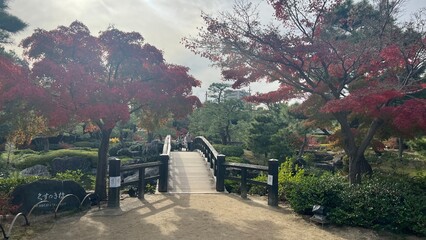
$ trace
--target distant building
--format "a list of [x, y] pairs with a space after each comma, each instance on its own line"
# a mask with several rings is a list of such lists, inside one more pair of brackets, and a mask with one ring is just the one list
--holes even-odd
[[241, 99], [250, 95], [250, 93], [248, 91], [244, 90], [235, 90], [227, 89], [229, 90], [225, 90], [224, 95], [224, 99], [227, 100], [237, 99]]

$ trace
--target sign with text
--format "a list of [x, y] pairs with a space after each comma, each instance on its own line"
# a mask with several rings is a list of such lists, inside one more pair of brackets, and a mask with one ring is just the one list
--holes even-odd
[[[21, 212], [28, 213], [34, 205], [42, 201], [47, 201], [37, 206], [37, 211], [51, 211], [58, 205], [62, 198], [68, 194], [74, 194], [82, 201], [87, 192], [77, 183], [73, 181], [67, 181], [51, 180], [43, 179], [45, 180], [40, 180], [30, 183], [17, 186], [11, 194], [11, 203], [19, 207], [16, 212]], [[75, 197], [69, 197], [61, 203], [61, 207], [71, 208], [78, 207], [80, 203]]]
[[268, 175], [267, 184], [272, 186], [273, 184], [273, 175]]
[[110, 187], [113, 188], [117, 188], [121, 186], [121, 177], [119, 176], [115, 177], [111, 177], [109, 178], [110, 180]]

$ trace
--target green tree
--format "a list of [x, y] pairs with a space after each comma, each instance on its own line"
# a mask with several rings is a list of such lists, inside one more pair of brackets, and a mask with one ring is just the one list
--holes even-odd
[[231, 86], [230, 84], [222, 83], [213, 83], [209, 86], [208, 91], [209, 89], [209, 97], [214, 99], [212, 101], [220, 104], [223, 99], [225, 91], [226, 90], [230, 88]]
[[251, 123], [251, 127], [249, 128], [248, 145], [249, 149], [256, 153], [264, 154], [265, 159], [271, 151], [271, 145], [273, 144], [272, 140], [272, 136], [279, 130], [279, 126], [276, 124], [274, 116], [270, 113], [265, 112], [260, 114], [256, 115]]
[[8, 8], [7, 0], [0, 0], [0, 43], [10, 43], [10, 39], [11, 35], [12, 34], [16, 33], [24, 29], [27, 25], [26, 23], [25, 23], [17, 17], [12, 15], [7, 12]]
[[196, 110], [189, 118], [190, 122], [189, 126], [189, 130], [196, 135], [202, 135], [215, 142], [219, 142], [225, 145], [234, 140], [234, 137], [239, 130], [236, 127], [240, 121], [247, 120], [250, 116], [249, 106], [241, 100], [227, 100], [220, 103], [208, 102], [204, 104], [204, 106]]
[[280, 159], [285, 159], [286, 156], [290, 156], [295, 154], [297, 150], [300, 150], [306, 130], [306, 128], [301, 124], [299, 119], [291, 112], [291, 108], [284, 103], [276, 103], [274, 104], [270, 103], [267, 110], [263, 110], [256, 113], [250, 125], [248, 136], [248, 141], [247, 145], [256, 153], [262, 154], [266, 157], [270, 157]]

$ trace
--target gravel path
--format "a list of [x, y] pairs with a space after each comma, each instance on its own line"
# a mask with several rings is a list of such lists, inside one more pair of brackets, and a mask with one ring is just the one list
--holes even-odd
[[63, 216], [47, 223], [36, 223], [27, 230], [27, 236], [19, 239], [88, 239], [92, 240], [99, 239], [181, 239], [187, 240], [196, 239], [266, 239], [270, 240], [277, 239], [321, 239], [325, 240], [338, 239], [396, 239], [382, 236], [373, 231], [356, 228], [339, 228], [327, 226], [323, 227], [314, 223], [295, 214], [289, 209], [283, 206], [276, 208], [267, 206], [265, 199], [254, 199], [244, 200], [232, 194], [218, 193], [214, 194], [164, 194], [146, 195], [145, 200], [140, 200], [133, 198], [127, 198], [121, 201], [121, 207], [117, 209], [93, 209], [88, 212], [69, 216]]

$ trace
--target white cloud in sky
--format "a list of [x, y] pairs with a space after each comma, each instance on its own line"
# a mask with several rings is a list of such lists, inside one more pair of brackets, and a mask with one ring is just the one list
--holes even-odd
[[[61, 25], [68, 26], [71, 22], [78, 20], [85, 24], [95, 36], [100, 31], [106, 30], [108, 26], [113, 25], [118, 29], [125, 31], [135, 31], [141, 33], [147, 42], [164, 51], [164, 55], [167, 62], [191, 67], [191, 74], [202, 82], [202, 88], [194, 89], [194, 93], [203, 101], [206, 90], [210, 84], [221, 80], [220, 71], [211, 67], [209, 61], [193, 54], [180, 43], [181, 37], [196, 36], [198, 31], [197, 27], [202, 27], [201, 11], [214, 14], [220, 11], [231, 11], [233, 0], [110, 0], [9, 0], [9, 12], [29, 24], [26, 30], [14, 36], [16, 46], [24, 38], [30, 36], [36, 28], [51, 30]], [[422, 7], [426, 7], [426, 0], [407, 0], [404, 17], [410, 16], [412, 12]], [[266, 6], [265, 0], [253, 0], [253, 2], [261, 3], [260, 9], [266, 17], [272, 16], [272, 8]], [[268, 86], [264, 83], [252, 85], [253, 92], [275, 89], [277, 85]], [[21, 54], [22, 50], [15, 47], [15, 51]]]

